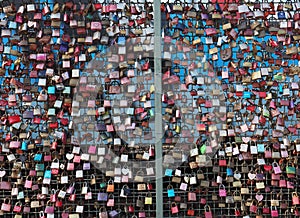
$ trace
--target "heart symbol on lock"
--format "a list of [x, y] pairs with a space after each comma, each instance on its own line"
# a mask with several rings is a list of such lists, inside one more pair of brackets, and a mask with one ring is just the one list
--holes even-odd
[[123, 175], [127, 175], [129, 173], [129, 169], [127, 168], [122, 168], [121, 172], [122, 172]]
[[272, 166], [270, 165], [264, 165], [264, 169], [267, 171], [268, 171], [272, 170]]
[[6, 171], [2, 170], [1, 172], [0, 170], [0, 176], [1, 178], [5, 176], [6, 175]]
[[239, 173], [234, 173], [234, 178], [238, 180], [240, 180], [241, 176], [241, 174]]
[[74, 154], [72, 153], [67, 153], [66, 156], [67, 159], [70, 160], [74, 158]]
[[242, 139], [244, 143], [248, 143], [250, 141], [250, 137], [242, 137]]
[[184, 180], [186, 183], [189, 183], [189, 178], [190, 177], [186, 176], [185, 175]]
[[255, 199], [256, 197], [256, 200], [260, 202], [261, 201], [263, 200], [264, 196], [261, 194], [256, 194]]
[[257, 175], [251, 172], [248, 173], [248, 178], [251, 180], [255, 179], [256, 176]]

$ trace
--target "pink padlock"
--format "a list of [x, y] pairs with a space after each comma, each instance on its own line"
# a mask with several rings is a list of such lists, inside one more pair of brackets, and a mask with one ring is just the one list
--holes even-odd
[[255, 213], [257, 213], [257, 206], [255, 202], [253, 200], [250, 206], [250, 212]]
[[173, 202], [171, 206], [171, 210], [172, 214], [175, 214], [179, 212], [177, 204], [174, 202]]
[[149, 156], [151, 157], [155, 156], [155, 151], [152, 145], [150, 145], [149, 150]]
[[213, 218], [212, 213], [212, 212], [209, 205], [205, 205], [204, 210], [205, 208], [204, 216], [205, 214], [205, 218]]
[[69, 17], [67, 13], [64, 13], [63, 20], [65, 22], [69, 22]]
[[275, 109], [276, 109], [276, 106], [275, 101], [272, 100], [270, 103], [270, 106], [268, 107]]
[[276, 207], [277, 206], [271, 206], [271, 217], [278, 217], [279, 216], [278, 211]]
[[226, 197], [227, 193], [226, 192], [225, 186], [222, 184], [220, 184], [219, 189], [219, 196], [222, 197]]
[[57, 190], [53, 189], [52, 188], [50, 198], [50, 202], [56, 202], [58, 198], [57, 199], [56, 191]]
[[272, 165], [273, 169], [275, 174], [280, 174], [282, 172], [280, 168], [280, 167], [277, 162], [273, 162]]
[[30, 188], [28, 189], [32, 188], [32, 181], [31, 177], [27, 176], [24, 187], [26, 188]]
[[297, 192], [293, 192], [292, 195], [292, 201], [293, 205], [298, 205], [299, 203], [299, 198]]

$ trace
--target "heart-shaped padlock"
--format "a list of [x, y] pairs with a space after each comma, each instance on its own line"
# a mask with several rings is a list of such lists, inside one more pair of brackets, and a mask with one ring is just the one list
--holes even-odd
[[239, 171], [235, 171], [233, 176], [236, 180], [240, 180], [241, 176], [241, 173]]

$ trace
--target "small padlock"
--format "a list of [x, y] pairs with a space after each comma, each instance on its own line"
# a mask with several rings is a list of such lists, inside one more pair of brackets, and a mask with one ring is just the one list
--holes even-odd
[[172, 214], [175, 214], [179, 212], [178, 206], [177, 206], [176, 202], [172, 202], [171, 206], [172, 204], [171, 209]]
[[293, 192], [292, 195], [292, 204], [295, 205], [299, 205], [299, 198], [297, 192]]

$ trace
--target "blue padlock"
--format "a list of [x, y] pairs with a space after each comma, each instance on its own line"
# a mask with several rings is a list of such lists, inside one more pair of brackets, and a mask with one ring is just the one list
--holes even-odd
[[279, 11], [277, 15], [278, 17], [278, 19], [286, 19], [286, 16], [284, 11]]
[[35, 153], [34, 160], [34, 161], [38, 161], [38, 162], [42, 160], [42, 153], [37, 153], [36, 155]]
[[283, 92], [283, 86], [280, 84], [278, 87], [278, 91], [281, 95]]
[[21, 150], [23, 151], [27, 151], [28, 147], [27, 142], [25, 141], [23, 141], [21, 145]]
[[231, 168], [227, 168], [226, 171], [227, 176], [233, 176], [233, 170]]
[[258, 144], [257, 145], [257, 151], [260, 153], [264, 153], [265, 152], [265, 148], [264, 144], [260, 143]]
[[112, 18], [113, 22], [118, 23], [119, 19], [120, 18], [116, 15], [112, 15], [114, 16]]
[[45, 170], [44, 174], [44, 178], [51, 179], [51, 170]]
[[172, 186], [170, 186], [172, 185], [168, 186], [168, 190], [167, 191], [168, 197], [175, 197], [175, 192]]
[[172, 169], [166, 169], [165, 173], [165, 177], [166, 176], [172, 177]]
[[19, 200], [20, 199], [24, 199], [24, 191], [22, 191], [18, 192], [17, 200], [18, 199]]
[[55, 94], [55, 86], [49, 86], [48, 89], [48, 93], [51, 94]]
[[248, 99], [251, 98], [251, 92], [247, 91], [244, 91], [243, 93], [243, 97], [244, 99]]

